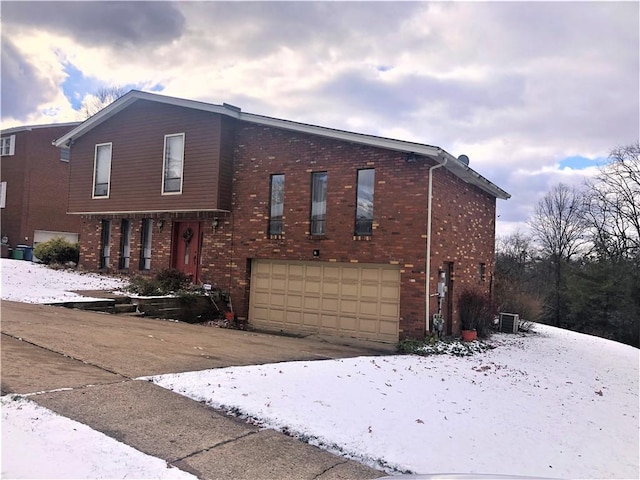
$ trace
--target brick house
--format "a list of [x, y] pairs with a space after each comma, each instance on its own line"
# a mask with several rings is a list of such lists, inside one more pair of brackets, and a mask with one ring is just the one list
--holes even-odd
[[20, 244], [32, 246], [37, 243], [60, 235], [72, 242], [77, 242], [80, 229], [80, 217], [67, 214], [69, 167], [69, 150], [55, 147], [52, 143], [55, 139], [65, 134], [80, 123], [68, 123], [18, 127], [2, 130], [0, 134], [0, 172], [2, 209], [0, 219], [2, 236], [12, 248]]
[[103, 269], [154, 273], [169, 267], [181, 269], [197, 283], [204, 282], [229, 290], [236, 315], [258, 328], [301, 333], [319, 333], [393, 342], [406, 337], [420, 337], [431, 328], [430, 320], [438, 305], [433, 298], [440, 272], [445, 272], [450, 293], [443, 304], [447, 331], [458, 332], [454, 295], [459, 285], [473, 284], [489, 291], [494, 257], [495, 215], [496, 198], [507, 199], [510, 195], [469, 168], [465, 157], [457, 158], [438, 147], [348, 132], [251, 114], [225, 103], [221, 106], [136, 91], [130, 92], [56, 141], [56, 146], [71, 146], [70, 212], [81, 217], [81, 267], [91, 270]]

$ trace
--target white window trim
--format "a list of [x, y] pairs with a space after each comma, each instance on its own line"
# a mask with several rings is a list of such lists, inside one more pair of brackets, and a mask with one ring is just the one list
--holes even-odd
[[[1, 137], [0, 146], [0, 156], [13, 156], [15, 153], [15, 135], [11, 135], [9, 136]], [[5, 147], [5, 143], [8, 139], [9, 141], [9, 153], [5, 154], [4, 151]]]
[[[161, 191], [161, 195], [178, 195], [182, 194], [183, 187], [184, 171], [184, 153], [186, 145], [185, 138], [185, 133], [168, 134], [164, 136], [163, 157], [162, 176]], [[176, 137], [181, 136], [182, 138], [183, 146], [181, 163], [180, 178], [180, 186], [179, 191], [164, 192], [165, 184], [166, 160], [166, 155], [167, 139], [170, 137]]]
[[[92, 195], [92, 199], [105, 199], [109, 198], [110, 194], [111, 167], [112, 159], [112, 142], [105, 143], [95, 144], [94, 156], [93, 173], [93, 180], [91, 188]], [[107, 145], [111, 148], [109, 150], [110, 155], [109, 160], [108, 183], [107, 186], [107, 194], [103, 196], [96, 196], [95, 193], [96, 172], [97, 160], [98, 147]]]
[[8, 182], [4, 181], [0, 183], [0, 208], [5, 208], [6, 206], [6, 197], [7, 183]]

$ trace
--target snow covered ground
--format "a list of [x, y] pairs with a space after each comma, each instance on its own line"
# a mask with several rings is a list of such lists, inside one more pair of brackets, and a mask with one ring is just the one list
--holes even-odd
[[[493, 339], [496, 349], [469, 357], [437, 356], [390, 356], [239, 367], [152, 377], [154, 382], [188, 396], [228, 410], [266, 427], [285, 431], [340, 454], [392, 471], [432, 472], [464, 472], [540, 476], [552, 478], [639, 478], [638, 366], [640, 357], [638, 349], [598, 338], [540, 325], [536, 334], [527, 336], [497, 335]], [[72, 466], [60, 476], [67, 478], [122, 478], [118, 465], [123, 454], [110, 444], [115, 440], [23, 400], [17, 402], [8, 396], [2, 398], [2, 478], [49, 478], [53, 476], [45, 462], [33, 462], [32, 458], [57, 458], [56, 463]], [[93, 276], [54, 271], [22, 261], [2, 259], [2, 298], [39, 303], [62, 301], [70, 290], [118, 287], [118, 283], [95, 287]], [[177, 478], [185, 472], [151, 465], [149, 457], [130, 448], [125, 469], [137, 478]], [[80, 466], [78, 458], [92, 457], [95, 463]], [[19, 297], [26, 289], [28, 296]]]
[[328, 449], [377, 467], [417, 473], [451, 472], [484, 473], [567, 478], [638, 478], [638, 401], [638, 349], [621, 344], [539, 324], [538, 334], [529, 336], [495, 335], [496, 349], [469, 357], [434, 356], [428, 357], [405, 356], [373, 357], [239, 367], [151, 377], [155, 383], [218, 408], [228, 409], [266, 427], [287, 432]]
[[1, 299], [28, 303], [50, 303], [71, 301], [94, 300], [71, 292], [73, 290], [116, 290], [123, 287], [127, 284], [119, 278], [89, 273], [82, 273], [69, 270], [53, 270], [44, 265], [20, 260], [3, 259], [0, 265], [2, 270]]
[[165, 461], [145, 454], [92, 429], [87, 426], [56, 414], [22, 397], [5, 396], [1, 398], [2, 414], [2, 469], [1, 478], [73, 479], [126, 478], [176, 480], [194, 480], [198, 478], [176, 468], [169, 468]]

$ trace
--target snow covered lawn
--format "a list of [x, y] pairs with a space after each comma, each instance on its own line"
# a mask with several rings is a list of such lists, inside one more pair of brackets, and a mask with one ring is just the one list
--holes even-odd
[[[391, 471], [488, 473], [567, 478], [639, 478], [638, 368], [639, 349], [598, 338], [540, 325], [537, 334], [528, 336], [496, 335], [492, 341], [498, 348], [469, 357], [437, 356], [428, 357], [406, 356], [375, 357], [238, 367], [155, 377], [152, 381], [190, 397], [233, 412], [263, 426], [287, 432], [335, 452]], [[123, 478], [123, 467], [130, 478], [185, 478], [187, 474], [64, 417], [59, 416], [28, 401], [2, 397], [2, 478]], [[54, 270], [30, 262], [2, 259], [2, 298], [33, 303], [59, 302], [75, 297], [69, 290], [121, 288], [121, 280], [101, 276]], [[50, 470], [53, 463], [67, 469], [57, 473]]]
[[94, 299], [76, 294], [70, 290], [116, 290], [125, 287], [127, 283], [119, 278], [89, 273], [82, 273], [69, 270], [56, 270], [49, 268], [44, 265], [20, 260], [2, 259], [1, 265], [2, 275], [1, 299], [28, 303], [48, 303], [72, 301], [89, 301]]
[[287, 432], [316, 445], [389, 471], [485, 473], [568, 478], [639, 478], [638, 349], [621, 344], [539, 324], [538, 334], [529, 336], [495, 335], [496, 349], [469, 357], [435, 356], [428, 357], [408, 356], [370, 357], [325, 361], [301, 362], [229, 368], [150, 377], [155, 383], [218, 408], [223, 408], [263, 426]]
[[169, 468], [165, 461], [142, 453], [87, 426], [56, 414], [22, 397], [16, 396], [5, 396], [1, 398], [2, 414], [2, 467], [1, 478], [17, 478], [70, 479], [127, 478], [175, 480], [196, 480], [196, 477], [176, 468]]

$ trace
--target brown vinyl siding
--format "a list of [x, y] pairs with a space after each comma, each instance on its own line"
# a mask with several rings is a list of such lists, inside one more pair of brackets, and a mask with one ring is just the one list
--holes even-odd
[[[220, 184], [220, 142], [221, 120], [219, 115], [140, 100], [133, 105], [96, 127], [73, 144], [71, 152], [71, 172], [69, 200], [69, 208], [71, 213], [84, 213], [164, 211], [191, 211], [224, 209], [229, 202], [222, 206], [218, 195], [231, 189]], [[162, 195], [162, 183], [164, 140], [166, 134], [185, 133], [183, 180], [182, 194]], [[112, 142], [110, 189], [109, 198], [92, 199], [93, 176], [95, 144]], [[230, 184], [231, 179], [226, 177], [225, 182]]]

